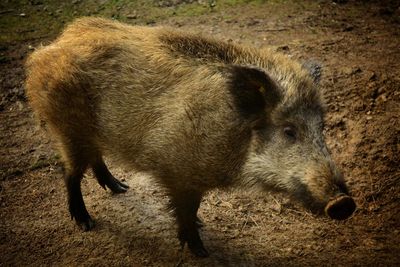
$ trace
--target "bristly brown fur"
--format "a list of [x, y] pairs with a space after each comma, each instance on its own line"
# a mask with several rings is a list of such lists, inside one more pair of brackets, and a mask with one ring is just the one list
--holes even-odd
[[244, 52], [241, 48], [232, 44], [225, 43], [208, 38], [198, 35], [183, 35], [174, 31], [170, 30], [160, 35], [160, 39], [161, 43], [165, 44], [172, 54], [176, 54], [177, 56], [182, 55], [190, 59], [195, 59], [202, 60], [204, 64], [204, 62], [219, 62], [229, 64], [235, 63], [235, 61], [240, 54]]

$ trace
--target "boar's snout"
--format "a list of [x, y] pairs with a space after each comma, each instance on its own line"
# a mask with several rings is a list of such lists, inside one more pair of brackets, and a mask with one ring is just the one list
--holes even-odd
[[325, 213], [331, 218], [337, 220], [343, 220], [349, 218], [353, 213], [355, 211], [356, 205], [353, 199], [349, 196], [344, 194], [339, 194], [341, 195], [336, 196], [333, 200], [329, 201], [325, 208]]

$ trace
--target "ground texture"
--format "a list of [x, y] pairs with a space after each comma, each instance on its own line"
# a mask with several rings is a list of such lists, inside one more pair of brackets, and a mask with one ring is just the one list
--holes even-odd
[[[400, 10], [398, 1], [134, 1], [6, 1], [0, 2], [0, 266], [16, 265], [97, 266], [387, 266], [400, 266], [400, 35]], [[66, 194], [63, 183], [61, 165], [48, 137], [37, 125], [24, 95], [24, 60], [37, 45], [50, 43], [66, 22], [83, 15], [110, 17], [133, 24], [148, 25], [168, 25], [217, 37], [239, 43], [250, 43], [257, 47], [270, 46], [301, 60], [311, 59], [320, 62], [324, 68], [322, 83], [328, 107], [326, 134], [328, 144], [337, 163], [342, 168], [358, 206], [354, 216], [343, 222], [335, 222], [323, 217], [317, 217], [283, 195], [268, 193], [243, 192], [239, 189], [228, 192], [214, 191], [209, 193], [202, 203], [200, 215], [205, 224], [201, 235], [212, 256], [200, 259], [191, 256], [187, 249], [181, 252], [176, 236], [174, 222], [164, 207], [168, 202], [161, 189], [155, 186], [145, 174], [123, 169], [111, 161], [110, 168], [115, 175], [130, 185], [130, 190], [122, 195], [114, 195], [100, 188], [90, 172], [82, 182], [86, 204], [97, 224], [93, 231], [82, 233], [70, 219], [66, 205]]]

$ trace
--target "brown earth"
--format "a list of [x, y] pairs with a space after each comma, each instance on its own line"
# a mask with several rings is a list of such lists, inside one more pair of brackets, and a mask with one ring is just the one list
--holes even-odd
[[[122, 1], [79, 1], [60, 4], [61, 11], [46, 1], [4, 1], [0, 6], [0, 32], [3, 36], [0, 45], [0, 145], [0, 266], [44, 265], [69, 266], [258, 266], [400, 266], [400, 120], [400, 9], [397, 1], [151, 1], [134, 8]], [[157, 186], [144, 174], [122, 169], [111, 162], [110, 169], [118, 177], [130, 185], [130, 190], [122, 195], [113, 195], [100, 188], [90, 172], [83, 181], [84, 199], [97, 224], [93, 231], [82, 233], [69, 218], [60, 162], [47, 136], [35, 123], [23, 91], [23, 63], [30, 50], [41, 43], [48, 43], [59, 29], [48, 21], [58, 22], [61, 26], [75, 17], [88, 14], [115, 17], [133, 24], [169, 25], [243, 43], [251, 43], [259, 47], [269, 45], [299, 59], [312, 59], [321, 63], [325, 67], [322, 82], [328, 106], [326, 134], [333, 156], [345, 174], [358, 206], [354, 215], [342, 223], [314, 215], [282, 195], [265, 192], [219, 191], [210, 192], [201, 204], [200, 215], [205, 224], [202, 231], [203, 241], [211, 253], [210, 258], [200, 259], [191, 256], [187, 249], [180, 251], [173, 221], [164, 208], [168, 200]], [[156, 16], [148, 10], [157, 10]]]

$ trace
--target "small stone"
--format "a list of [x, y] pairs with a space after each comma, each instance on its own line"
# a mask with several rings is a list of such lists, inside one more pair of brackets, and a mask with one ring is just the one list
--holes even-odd
[[26, 14], [24, 13], [20, 13], [19, 16], [22, 17], [26, 17]]
[[342, 73], [346, 75], [351, 75], [353, 72], [352, 68], [348, 67], [344, 67], [342, 70]]
[[137, 17], [138, 17], [136, 13], [131, 13], [133, 14], [129, 14], [125, 17], [128, 19], [137, 19]]
[[379, 88], [378, 87], [377, 94], [379, 95], [383, 94], [386, 90], [387, 89], [383, 86]]

